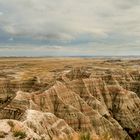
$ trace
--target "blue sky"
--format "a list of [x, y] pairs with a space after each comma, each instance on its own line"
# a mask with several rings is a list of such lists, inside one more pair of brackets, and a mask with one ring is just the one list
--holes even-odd
[[105, 56], [136, 55], [140, 55], [140, 1], [138, 0], [82, 0], [17, 0], [0, 0], [0, 56], [85, 56]]

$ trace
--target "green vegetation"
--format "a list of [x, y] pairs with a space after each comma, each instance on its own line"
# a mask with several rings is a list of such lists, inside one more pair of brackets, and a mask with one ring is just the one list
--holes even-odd
[[22, 139], [26, 137], [28, 135], [24, 132], [20, 131], [15, 131], [14, 133], [14, 137], [19, 137], [17, 138]]
[[27, 137], [27, 135], [24, 131], [19, 128], [17, 129], [16, 131], [14, 122], [9, 120], [7, 123], [9, 124], [10, 127], [11, 125], [11, 131], [13, 132], [13, 136], [16, 137], [18, 137], [20, 139], [25, 139], [23, 138]]
[[80, 137], [80, 140], [92, 140], [90, 133], [82, 133]]
[[138, 136], [134, 139], [136, 140], [140, 140], [140, 134], [138, 134]]

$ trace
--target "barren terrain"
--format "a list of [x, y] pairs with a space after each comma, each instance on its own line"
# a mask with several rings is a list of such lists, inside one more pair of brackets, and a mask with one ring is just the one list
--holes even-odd
[[140, 140], [140, 59], [123, 59], [91, 58], [1, 58], [0, 61], [0, 140], [16, 140], [20, 139], [31, 140], [50, 140], [55, 139], [70, 140], [68, 139], [83, 140]]

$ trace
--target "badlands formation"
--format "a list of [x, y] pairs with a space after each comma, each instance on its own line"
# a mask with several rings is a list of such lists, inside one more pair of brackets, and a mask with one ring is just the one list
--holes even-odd
[[140, 60], [136, 59], [102, 59], [80, 58], [4, 58], [0, 60], [0, 140], [16, 140], [20, 139], [31, 140], [104, 140], [140, 140]]

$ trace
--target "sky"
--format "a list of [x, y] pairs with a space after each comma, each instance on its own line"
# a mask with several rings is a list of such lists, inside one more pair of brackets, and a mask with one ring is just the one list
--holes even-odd
[[140, 0], [0, 0], [0, 56], [119, 56], [140, 55]]

